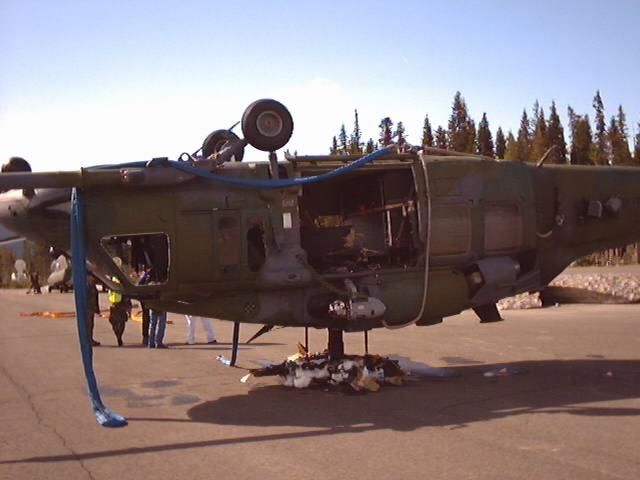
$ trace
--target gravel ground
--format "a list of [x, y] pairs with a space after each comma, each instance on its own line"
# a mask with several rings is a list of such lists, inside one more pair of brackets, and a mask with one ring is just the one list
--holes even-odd
[[[601, 293], [613, 295], [624, 298], [631, 302], [640, 300], [640, 275], [631, 273], [602, 273], [591, 271], [583, 273], [577, 273], [573, 270], [569, 273], [564, 273], [555, 278], [550, 284], [550, 286], [579, 288]], [[503, 299], [498, 304], [499, 310], [538, 308], [542, 306], [538, 293], [530, 294], [525, 293], [516, 296]]]

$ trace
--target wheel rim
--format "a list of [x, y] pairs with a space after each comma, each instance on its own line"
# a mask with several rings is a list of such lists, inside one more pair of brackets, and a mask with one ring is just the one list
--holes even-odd
[[269, 137], [273, 137], [277, 135], [282, 131], [283, 127], [283, 123], [282, 119], [276, 112], [272, 111], [266, 111], [259, 114], [256, 120], [256, 127], [259, 133], [264, 136]]

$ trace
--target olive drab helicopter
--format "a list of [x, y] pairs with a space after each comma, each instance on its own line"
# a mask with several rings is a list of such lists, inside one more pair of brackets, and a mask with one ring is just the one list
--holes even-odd
[[[540, 291], [575, 259], [601, 249], [622, 246], [640, 239], [640, 169], [559, 165], [518, 163], [430, 148], [387, 147], [363, 156], [291, 156], [279, 161], [275, 152], [285, 146], [294, 131], [291, 113], [278, 101], [266, 99], [253, 102], [242, 115], [243, 140], [229, 130], [214, 130], [195, 154], [182, 154], [176, 161], [155, 157], [152, 161], [84, 168], [78, 172], [33, 173], [27, 162], [16, 158], [4, 166], [0, 181], [0, 223], [17, 233], [67, 252], [83, 276], [85, 265], [109, 287], [162, 310], [267, 326], [328, 328], [328, 351], [333, 356], [343, 355], [342, 332], [432, 325], [471, 307], [482, 322], [502, 321], [495, 302], [521, 292]], [[268, 153], [268, 162], [242, 162], [247, 144]], [[143, 286], [135, 282], [141, 269], [151, 268], [154, 281]], [[234, 346], [237, 350], [237, 332], [234, 328]]]

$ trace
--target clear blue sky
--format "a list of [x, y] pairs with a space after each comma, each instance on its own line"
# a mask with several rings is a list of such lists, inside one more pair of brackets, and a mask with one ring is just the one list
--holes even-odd
[[[273, 96], [290, 107], [296, 125], [289, 149], [311, 154], [325, 153], [343, 121], [350, 132], [357, 107], [365, 137], [377, 138], [379, 120], [386, 115], [405, 124], [410, 141], [419, 141], [425, 113], [429, 113], [433, 126], [446, 125], [455, 91], [461, 91], [476, 122], [486, 110], [493, 134], [499, 126], [516, 131], [523, 108], [529, 111], [537, 98], [546, 111], [554, 98], [567, 130], [566, 105], [593, 118], [591, 102], [597, 88], [601, 90], [608, 118], [623, 104], [630, 129], [640, 122], [640, 1], [542, 0], [537, 2], [495, 1], [323, 1], [319, 2], [283, 1], [127, 1], [123, 2], [0, 0], [0, 161], [14, 155], [25, 156], [37, 170], [72, 169], [85, 165], [147, 159], [196, 150], [208, 132], [234, 124], [251, 100]], [[263, 155], [251, 150], [245, 158], [262, 159]]]

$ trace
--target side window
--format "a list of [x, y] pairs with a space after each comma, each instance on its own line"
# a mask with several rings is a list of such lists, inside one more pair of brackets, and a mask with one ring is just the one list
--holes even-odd
[[471, 209], [468, 205], [434, 203], [432, 207], [431, 224], [432, 233], [431, 236], [431, 247], [430, 254], [433, 256], [442, 256], [465, 255], [469, 253], [471, 246], [472, 225], [471, 218]]
[[145, 269], [150, 269], [151, 276], [150, 281], [157, 284], [167, 283], [169, 268], [169, 237], [164, 233], [144, 233], [146, 234], [123, 235], [106, 236], [101, 239], [101, 245], [111, 258], [117, 267], [130, 279], [131, 283], [136, 284], [140, 276]]
[[242, 241], [240, 233], [240, 226], [238, 221], [235, 217], [229, 216], [223, 216], [218, 219], [216, 224], [217, 234], [217, 248], [219, 263], [225, 272], [230, 272], [235, 269], [229, 267], [238, 266], [241, 262], [241, 251]]
[[484, 248], [486, 253], [495, 253], [516, 250], [522, 246], [523, 236], [523, 219], [520, 211], [516, 205], [487, 205], [485, 209]]
[[264, 228], [260, 220], [251, 222], [251, 226], [247, 231], [246, 238], [247, 236], [247, 255], [249, 268], [251, 272], [256, 272], [260, 270], [265, 262], [266, 252], [264, 234]]

